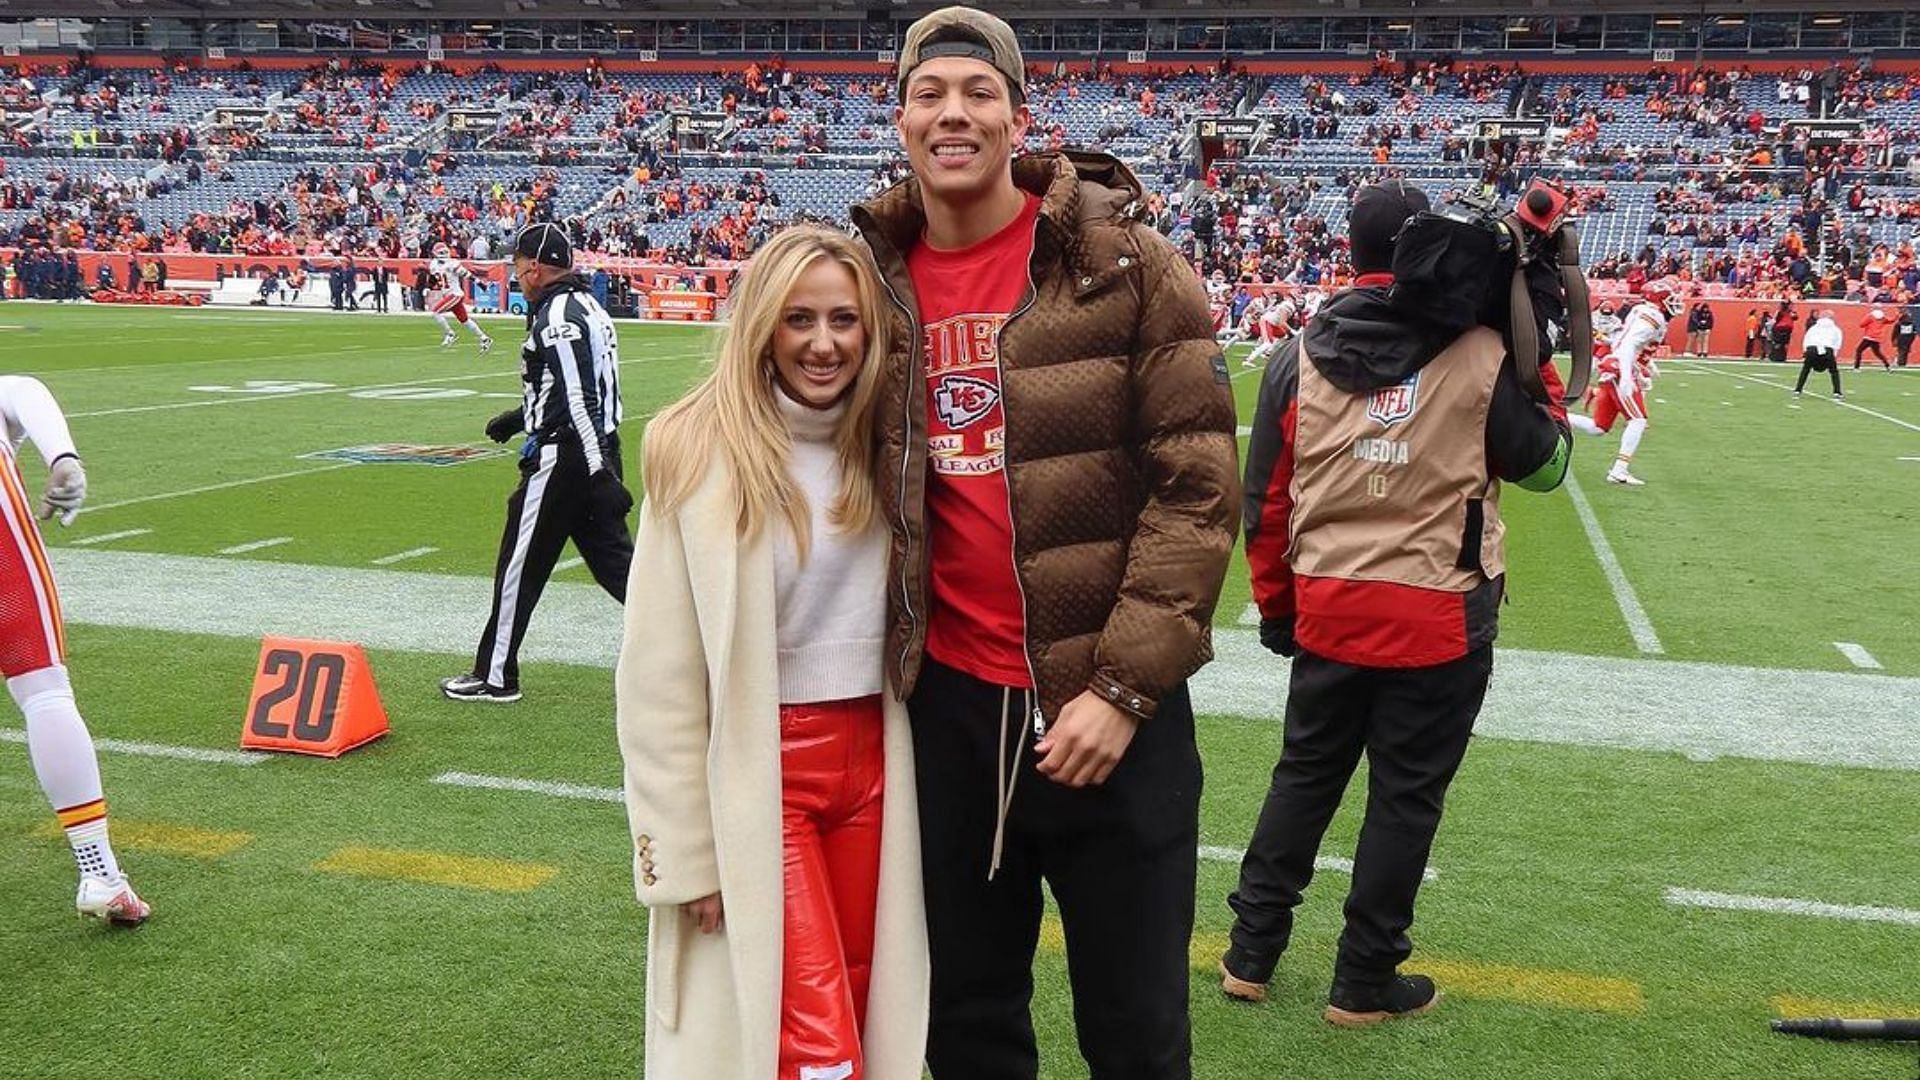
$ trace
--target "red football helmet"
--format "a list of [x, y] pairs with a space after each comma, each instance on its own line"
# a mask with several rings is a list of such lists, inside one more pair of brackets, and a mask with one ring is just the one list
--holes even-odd
[[1645, 302], [1655, 305], [1668, 315], [1675, 316], [1681, 314], [1681, 304], [1676, 284], [1672, 280], [1663, 278], [1645, 283], [1641, 291], [1641, 299]]

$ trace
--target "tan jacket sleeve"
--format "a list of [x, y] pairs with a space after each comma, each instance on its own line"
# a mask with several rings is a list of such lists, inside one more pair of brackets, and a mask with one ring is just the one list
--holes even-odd
[[1144, 258], [1140, 323], [1133, 360], [1133, 425], [1139, 439], [1138, 458], [1147, 498], [1131, 542], [1118, 600], [1097, 644], [1091, 691], [1140, 718], [1152, 717], [1162, 694], [1178, 685], [1211, 658], [1210, 625], [1234, 540], [1239, 498], [1235, 409], [1224, 359], [1215, 340], [1204, 290], [1193, 270], [1165, 238], [1143, 227], [1137, 233]]
[[624, 632], [616, 673], [617, 732], [623, 760], [625, 798], [634, 844], [635, 889], [639, 901], [651, 907], [677, 905], [720, 891], [708, 778], [710, 726], [708, 670], [679, 519], [662, 519], [644, 502], [640, 510], [626, 599]]

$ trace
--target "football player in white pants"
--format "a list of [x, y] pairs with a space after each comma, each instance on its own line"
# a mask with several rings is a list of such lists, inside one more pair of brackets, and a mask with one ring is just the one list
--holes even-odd
[[1658, 373], [1652, 358], [1665, 339], [1668, 318], [1672, 316], [1678, 303], [1673, 284], [1663, 279], [1643, 286], [1642, 301], [1627, 314], [1603, 356], [1596, 351], [1598, 375], [1592, 418], [1571, 412], [1567, 418], [1574, 431], [1597, 436], [1608, 433], [1617, 417], [1624, 415], [1628, 418], [1616, 459], [1605, 477], [1609, 482], [1629, 486], [1643, 486], [1645, 482], [1632, 474], [1629, 467], [1649, 424], [1645, 393]]
[[427, 307], [443, 329], [442, 349], [456, 344], [457, 335], [447, 316], [471, 330], [478, 340], [482, 354], [490, 351], [493, 341], [470, 316], [466, 305], [467, 291], [466, 286], [473, 274], [453, 256], [448, 244], [440, 244], [434, 248], [434, 258], [429, 265], [429, 287], [426, 298]]
[[1243, 361], [1243, 367], [1254, 368], [1264, 364], [1294, 332], [1295, 304], [1290, 298], [1276, 295], [1270, 298], [1257, 323], [1261, 342]]
[[123, 875], [109, 843], [107, 811], [94, 745], [76, 705], [65, 664], [64, 627], [49, 563], [14, 453], [29, 438], [50, 467], [47, 488], [38, 502], [41, 518], [59, 514], [62, 525], [70, 524], [86, 494], [86, 478], [65, 420], [50, 392], [38, 380], [23, 376], [0, 376], [0, 559], [0, 673], [25, 718], [29, 758], [67, 839], [81, 875], [75, 904], [80, 913], [118, 925], [138, 925], [152, 913]]

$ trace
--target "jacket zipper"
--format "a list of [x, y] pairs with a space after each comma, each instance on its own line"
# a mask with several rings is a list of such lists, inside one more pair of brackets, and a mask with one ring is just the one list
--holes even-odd
[[[1021, 651], [1034, 691], [1032, 702], [1031, 728], [1036, 742], [1044, 736], [1046, 727], [1039, 682], [1032, 658], [1027, 636], [1029, 618], [1027, 598], [1021, 581], [1010, 468], [1010, 441], [1009, 434], [1011, 410], [1007, 407], [1006, 386], [1006, 369], [996, 340], [995, 362], [999, 380], [1003, 414], [1002, 467], [1008, 512], [1010, 543], [1009, 555], [1022, 613], [1022, 632]], [[1030, 250], [1027, 266], [1027, 290], [1022, 304], [1003, 323], [997, 336], [1003, 341], [1006, 329], [1037, 302], [1037, 287], [1033, 273], [1033, 249]], [[1036, 216], [1032, 244], [1036, 249], [1041, 218]]]
[[[904, 496], [911, 457], [912, 421], [912, 394], [910, 385], [903, 389], [904, 427], [907, 437], [901, 465], [899, 515], [905, 550], [900, 572], [902, 602], [909, 620], [909, 632], [897, 661], [898, 673], [897, 685], [904, 687], [906, 682], [907, 664], [913, 641], [919, 630], [919, 619], [912, 606], [909, 576], [912, 563], [912, 532]], [[880, 279], [896, 307], [908, 317], [911, 334], [910, 350], [924, 351], [917, 314], [906, 306], [885, 274], [880, 274]], [[917, 362], [909, 362], [909, 377], [917, 377], [924, 383], [923, 365]]]

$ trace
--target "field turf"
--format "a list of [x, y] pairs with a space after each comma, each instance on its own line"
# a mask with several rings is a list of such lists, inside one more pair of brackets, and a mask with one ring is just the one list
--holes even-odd
[[[30, 771], [15, 711], [0, 724], [0, 1077], [613, 1077], [638, 1073], [645, 914], [632, 900], [607, 665], [619, 614], [578, 566], [556, 575], [551, 616], [592, 644], [572, 654], [554, 621], [535, 626], [519, 705], [486, 708], [444, 701], [435, 683], [464, 669], [480, 625], [514, 459], [502, 453], [440, 468], [306, 455], [391, 444], [493, 450], [480, 428], [517, 398], [517, 329], [497, 319], [495, 352], [437, 348], [438, 328], [418, 317], [0, 306], [0, 371], [37, 374], [61, 400], [89, 469], [90, 507], [71, 528], [46, 530], [69, 614], [74, 685], [101, 752], [118, 852], [157, 916], [138, 931], [112, 932], [73, 919], [70, 862]], [[1194, 686], [1207, 772], [1192, 993], [1198, 1078], [1912, 1077], [1912, 1049], [1793, 1040], [1767, 1031], [1772, 1016], [1812, 1013], [1920, 1015], [1920, 752], [1920, 573], [1920, 372], [1847, 371], [1847, 402], [1794, 397], [1782, 366], [1663, 362], [1634, 491], [1603, 482], [1615, 439], [1577, 444], [1576, 492], [1505, 492], [1511, 586], [1488, 717], [1455, 785], [1420, 904], [1412, 969], [1434, 972], [1446, 998], [1433, 1016], [1375, 1031], [1339, 1032], [1320, 1021], [1346, 878], [1335, 865], [1319, 874], [1265, 1006], [1229, 1004], [1209, 976], [1231, 918], [1225, 904], [1277, 750], [1286, 667], [1248, 641], [1246, 569], [1236, 554], [1217, 616], [1221, 658]], [[344, 626], [366, 642], [393, 734], [335, 761], [279, 755], [250, 764], [153, 755], [154, 749], [235, 750], [264, 631], [321, 635]], [[629, 463], [644, 419], [700, 376], [711, 330], [622, 325]], [[1046, 1078], [1081, 1077], [1057, 932], [1037, 960], [1035, 1009]], [[1322, 850], [1350, 857], [1365, 785], [1356, 783]], [[1243, 424], [1258, 387], [1230, 355]], [[543, 791], [461, 786], [477, 776], [547, 783]], [[1760, 910], [1716, 910], [1676, 901], [1718, 893]], [[45, 473], [30, 450], [22, 466], [36, 491]]]

